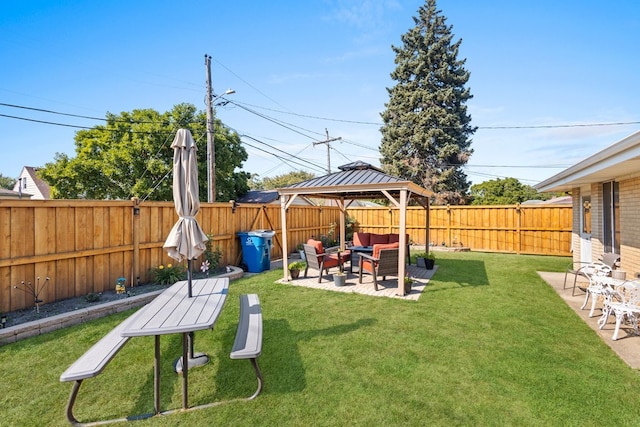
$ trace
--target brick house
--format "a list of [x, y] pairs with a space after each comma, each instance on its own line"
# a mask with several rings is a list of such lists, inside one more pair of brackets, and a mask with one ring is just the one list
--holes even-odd
[[604, 252], [612, 252], [620, 255], [620, 268], [627, 272], [627, 278], [635, 278], [640, 272], [640, 131], [629, 136], [534, 186], [539, 192], [567, 192], [571, 194], [573, 210], [572, 241], [573, 262], [589, 262], [598, 259]]

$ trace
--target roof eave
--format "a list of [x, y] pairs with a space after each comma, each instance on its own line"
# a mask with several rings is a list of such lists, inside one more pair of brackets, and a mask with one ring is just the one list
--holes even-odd
[[604, 182], [611, 180], [618, 179], [622, 176], [630, 176], [638, 171], [638, 163], [640, 163], [640, 131], [629, 136], [553, 176], [535, 185], [535, 189], [540, 192], [566, 191], [596, 182]]

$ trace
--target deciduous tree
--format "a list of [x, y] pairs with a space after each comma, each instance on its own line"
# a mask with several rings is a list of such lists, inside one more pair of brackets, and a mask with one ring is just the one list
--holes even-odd
[[273, 177], [266, 177], [261, 180], [255, 179], [255, 177], [251, 179], [250, 187], [254, 189], [271, 190], [284, 187], [303, 181], [316, 177], [311, 173], [303, 171], [293, 171], [286, 174], [280, 175]]
[[0, 188], [12, 190], [14, 188], [16, 181], [15, 179], [0, 174]]
[[528, 200], [547, 200], [555, 196], [552, 194], [538, 193], [533, 187], [523, 184], [515, 178], [508, 178], [502, 179], [498, 178], [496, 179], [487, 181], [471, 186], [471, 194], [472, 200], [471, 204], [476, 205], [507, 205], [521, 203]]
[[[170, 111], [161, 114], [153, 109], [145, 109], [123, 112], [119, 115], [107, 114], [106, 124], [77, 132], [75, 137], [76, 157], [71, 157], [63, 153], [56, 153], [54, 161], [45, 165], [38, 173], [50, 185], [52, 198], [127, 199], [134, 197], [150, 200], [172, 200], [172, 184], [171, 173], [173, 161], [173, 151], [170, 147], [178, 127], [190, 129], [198, 147], [199, 191], [201, 200], [207, 199], [206, 113], [197, 111], [192, 104], [178, 104]], [[241, 145], [239, 136], [216, 119], [215, 128], [216, 174], [216, 201], [226, 201], [236, 198], [236, 194], [244, 194], [248, 188], [248, 173], [236, 171], [247, 158], [247, 153]]]

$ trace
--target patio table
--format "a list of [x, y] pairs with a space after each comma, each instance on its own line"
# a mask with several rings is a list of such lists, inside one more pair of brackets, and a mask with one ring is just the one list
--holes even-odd
[[[351, 251], [351, 260], [350, 265], [351, 273], [355, 273], [359, 272], [360, 266], [360, 262], [361, 258], [357, 254], [360, 253], [373, 254], [373, 246], [351, 246], [347, 248]], [[354, 258], [357, 262], [357, 270], [354, 271]]]
[[188, 281], [180, 281], [168, 288], [152, 301], [141, 309], [121, 333], [122, 337], [155, 336], [154, 387], [154, 409], [156, 414], [160, 413], [160, 335], [182, 333], [182, 350], [183, 376], [182, 397], [183, 409], [188, 409], [188, 335], [195, 331], [208, 329], [213, 327], [221, 312], [228, 293], [229, 278], [209, 278], [192, 280], [192, 297], [188, 296]]

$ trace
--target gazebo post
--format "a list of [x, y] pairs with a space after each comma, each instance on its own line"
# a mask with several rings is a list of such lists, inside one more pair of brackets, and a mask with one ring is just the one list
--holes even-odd
[[345, 230], [346, 219], [345, 221], [346, 213], [345, 202], [344, 197], [338, 200], [338, 204], [341, 213], [340, 218], [340, 236], [339, 234], [340, 242], [340, 250], [344, 252], [346, 244], [345, 239], [346, 235]]
[[405, 296], [404, 282], [406, 262], [405, 264], [407, 243], [406, 234], [406, 221], [407, 217], [406, 213], [407, 207], [407, 189], [400, 190], [400, 207], [399, 211], [400, 219], [398, 263], [398, 295]]
[[287, 208], [287, 199], [291, 197], [291, 196], [280, 195], [281, 209], [282, 236], [283, 264], [283, 277], [285, 281], [289, 281], [288, 258], [288, 247], [286, 214]]

